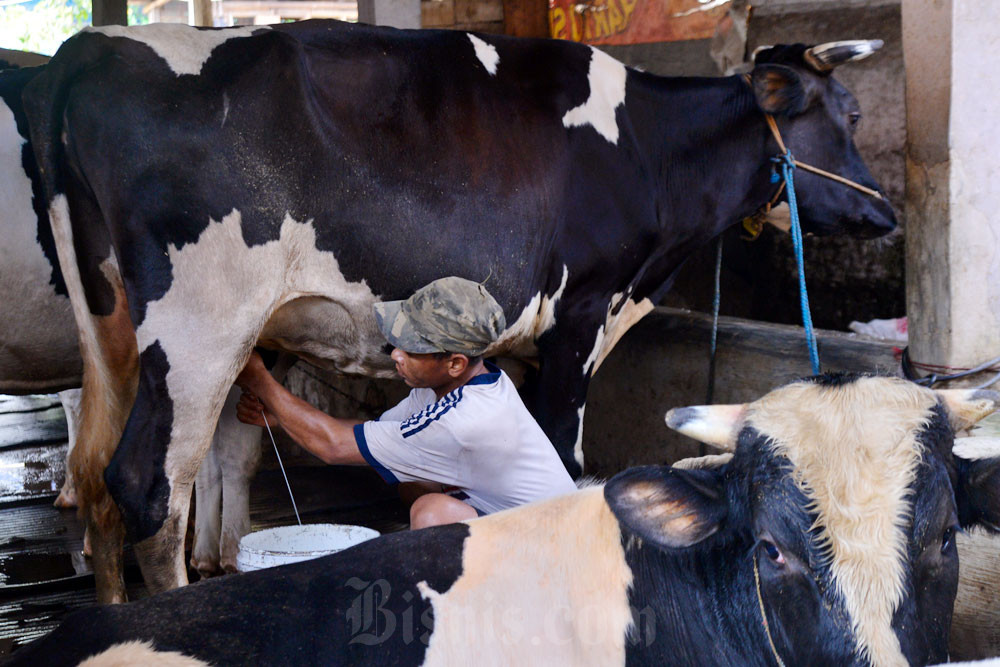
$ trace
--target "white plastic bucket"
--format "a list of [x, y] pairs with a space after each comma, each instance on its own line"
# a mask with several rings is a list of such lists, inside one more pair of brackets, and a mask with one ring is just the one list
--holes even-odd
[[333, 524], [307, 524], [305, 525], [285, 526], [258, 531], [244, 536], [240, 541], [237, 557], [237, 570], [244, 572], [312, 559], [338, 552], [380, 535], [378, 531], [361, 526]]

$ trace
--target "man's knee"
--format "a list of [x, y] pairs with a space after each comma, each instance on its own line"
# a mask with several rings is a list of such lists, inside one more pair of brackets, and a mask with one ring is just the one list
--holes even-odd
[[428, 493], [416, 499], [410, 509], [410, 529], [418, 529], [476, 518], [477, 512], [469, 505], [459, 500], [441, 493]]

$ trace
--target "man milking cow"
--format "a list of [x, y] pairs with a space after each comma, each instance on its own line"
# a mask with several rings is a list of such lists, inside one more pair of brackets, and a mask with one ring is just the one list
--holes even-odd
[[[397, 373], [413, 389], [403, 401], [381, 415], [379, 420], [366, 422], [331, 417], [290, 393], [268, 373], [259, 355], [254, 354], [236, 381], [245, 391], [236, 410], [241, 421], [263, 427], [265, 413], [269, 424], [281, 426], [293, 440], [328, 464], [371, 465], [387, 483], [412, 483], [406, 491], [418, 495], [411, 508], [411, 527], [416, 529], [470, 519], [518, 505], [574, 491], [575, 486], [546, 435], [526, 409], [509, 377], [481, 356], [506, 328], [502, 308], [481, 284], [451, 276], [437, 280], [416, 291], [408, 300], [375, 303], [375, 314], [380, 330], [392, 346]], [[450, 487], [458, 490], [458, 497], [443, 492]]]

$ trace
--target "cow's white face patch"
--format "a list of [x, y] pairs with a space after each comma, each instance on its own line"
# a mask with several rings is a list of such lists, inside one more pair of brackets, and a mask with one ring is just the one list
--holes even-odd
[[0, 213], [4, 232], [0, 241], [0, 285], [3, 289], [5, 315], [0, 331], [0, 391], [41, 391], [78, 380], [81, 372], [78, 337], [69, 299], [56, 293], [50, 281], [53, 268], [38, 242], [38, 218], [32, 206], [32, 184], [22, 165], [22, 151], [27, 140], [18, 133], [13, 111], [0, 100]]
[[603, 486], [595, 486], [560, 497], [516, 508], [471, 521], [462, 556], [462, 574], [446, 592], [438, 592], [422, 581], [417, 588], [433, 607], [434, 626], [422, 664], [426, 667], [471, 664], [495, 666], [516, 665], [625, 665], [625, 640], [633, 620], [627, 598], [633, 575], [625, 559], [620, 526], [603, 498]]
[[467, 34], [474, 47], [476, 55], [487, 71], [491, 76], [496, 74], [499, 61], [499, 56], [496, 48], [473, 34]]
[[111, 37], [123, 37], [144, 43], [154, 50], [168, 65], [176, 75], [188, 74], [197, 75], [216, 47], [230, 39], [248, 37], [259, 31], [269, 29], [267, 26], [247, 26], [219, 29], [197, 29], [183, 24], [155, 23], [130, 27], [115, 25], [83, 28], [85, 31], [98, 32]]
[[[609, 303], [605, 323], [599, 328], [595, 337], [595, 344], [583, 367], [584, 376], [595, 374], [605, 359], [621, 338], [632, 326], [654, 308], [653, 304], [647, 297], [637, 302], [623, 293], [615, 293]], [[616, 314], [612, 312], [620, 304], [622, 299], [627, 299]]]
[[501, 355], [522, 359], [531, 359], [537, 357], [538, 351], [535, 342], [544, 333], [555, 325], [555, 308], [566, 288], [568, 277], [568, 267], [564, 264], [560, 287], [550, 296], [537, 293], [523, 310], [514, 323], [507, 327], [498, 340], [494, 342], [486, 352], [486, 356]]
[[828, 556], [835, 585], [843, 598], [857, 638], [859, 652], [876, 665], [907, 664], [892, 626], [893, 615], [902, 600], [907, 556], [906, 528], [912, 517], [911, 489], [923, 451], [918, 436], [931, 420], [938, 399], [933, 392], [896, 378], [871, 377], [838, 386], [826, 386], [810, 382], [799, 382], [777, 389], [748, 407], [746, 423], [768, 437], [772, 451], [790, 460], [794, 479], [816, 513], [817, 538]]
[[617, 144], [619, 137], [619, 130], [616, 118], [616, 109], [625, 102], [627, 71], [623, 64], [592, 46], [592, 56], [588, 77], [590, 96], [585, 103], [565, 113], [562, 124], [567, 128], [578, 126], [591, 125], [600, 134], [612, 144]]

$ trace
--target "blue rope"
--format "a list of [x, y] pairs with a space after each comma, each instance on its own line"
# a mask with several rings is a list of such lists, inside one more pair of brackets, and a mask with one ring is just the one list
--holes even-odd
[[773, 159], [781, 165], [782, 175], [786, 183], [788, 201], [791, 219], [791, 231], [793, 246], [797, 264], [800, 296], [800, 303], [813, 375], [820, 374], [820, 364], [816, 340], [811, 317], [804, 270], [803, 243], [795, 193], [793, 175], [795, 164], [790, 150], [784, 155]]

